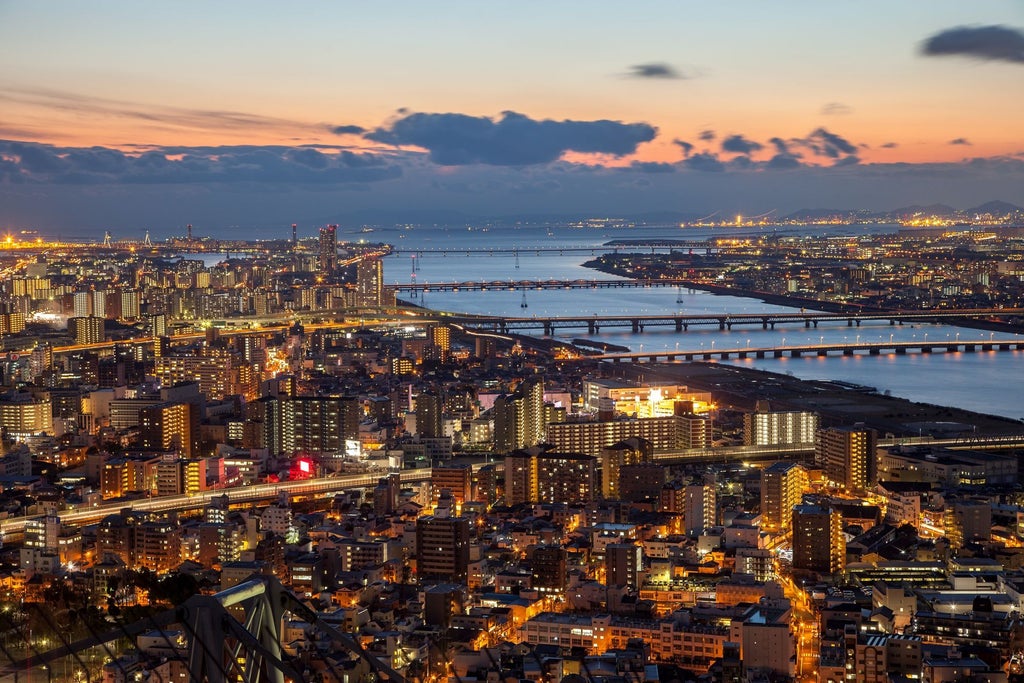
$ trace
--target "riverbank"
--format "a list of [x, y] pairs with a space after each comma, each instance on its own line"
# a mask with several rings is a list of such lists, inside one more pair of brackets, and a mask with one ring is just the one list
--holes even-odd
[[615, 372], [626, 379], [651, 382], [661, 381], [680, 383], [695, 389], [710, 391], [719, 404], [745, 411], [752, 411], [760, 404], [767, 403], [772, 411], [795, 410], [819, 413], [822, 426], [847, 426], [859, 423], [877, 430], [881, 436], [909, 437], [925, 435], [962, 436], [985, 436], [1024, 434], [1024, 425], [1018, 420], [951, 407], [913, 401], [876, 392], [866, 387], [852, 387], [846, 383], [823, 380], [804, 380], [785, 374], [719, 363], [691, 362], [615, 366]]

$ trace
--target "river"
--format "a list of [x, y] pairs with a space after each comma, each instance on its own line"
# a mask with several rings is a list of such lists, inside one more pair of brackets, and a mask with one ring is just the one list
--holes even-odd
[[[614, 239], [701, 239], [730, 232], [686, 229], [621, 229], [615, 230], [552, 228], [494, 229], [488, 230], [423, 229], [386, 231], [372, 237], [404, 250], [423, 249], [414, 256], [408, 253], [387, 257], [384, 271], [386, 283], [472, 281], [477, 280], [611, 278], [579, 265], [592, 257], [588, 252], [536, 252], [538, 247], [590, 248]], [[868, 356], [864, 355], [726, 361], [811, 379], [836, 379], [870, 386], [910, 400], [945, 405], [1018, 419], [1024, 418], [1024, 384], [1013, 379], [1019, 375], [1024, 352], [974, 352]], [[512, 316], [603, 315], [685, 313], [754, 313], [791, 310], [752, 299], [670, 288], [620, 288], [572, 290], [532, 290], [524, 293], [517, 291], [430, 292], [413, 302], [438, 310]], [[682, 333], [670, 328], [650, 328], [639, 335], [619, 328], [590, 335], [579, 329], [556, 331], [558, 339], [584, 338], [613, 343], [635, 350], [691, 350], [866, 341], [945, 341], [1017, 337], [952, 326], [923, 324], [890, 326], [884, 321], [851, 328], [844, 323], [824, 324], [808, 330], [799, 324], [763, 331], [759, 326], [720, 331], [716, 328], [694, 328]], [[827, 234], [866, 234], [886, 231], [875, 227], [828, 227]], [[519, 254], [480, 254], [457, 250], [519, 247]], [[446, 256], [430, 251], [450, 249]]]

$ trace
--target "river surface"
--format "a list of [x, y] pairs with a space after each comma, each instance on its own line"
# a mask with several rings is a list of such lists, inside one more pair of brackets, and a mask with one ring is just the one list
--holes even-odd
[[[389, 242], [397, 249], [422, 251], [392, 255], [385, 260], [385, 283], [529, 279], [612, 279], [607, 275], [581, 266], [600, 251], [537, 252], [537, 247], [593, 248], [613, 239], [701, 239], [738, 232], [684, 229], [626, 229], [612, 230], [551, 228], [492, 229], [488, 230], [394, 230], [366, 236]], [[914, 401], [940, 404], [1018, 419], [1024, 418], [1024, 384], [1019, 379], [1024, 361], [1024, 352], [945, 353], [871, 356], [863, 355], [724, 361], [809, 379], [834, 379], [865, 385]], [[436, 310], [511, 316], [606, 315], [684, 313], [755, 313], [793, 310], [752, 299], [670, 288], [531, 290], [524, 295], [520, 291], [430, 292], [412, 301]], [[891, 326], [885, 321], [850, 328], [844, 323], [820, 324], [818, 328], [777, 325], [774, 330], [738, 326], [731, 330], [697, 327], [684, 332], [658, 327], [634, 335], [627, 329], [607, 329], [589, 336], [585, 329], [555, 330], [556, 338], [597, 340], [624, 346], [636, 351], [724, 349], [843, 342], [997, 340], [1017, 337], [946, 325], [910, 324]], [[886, 228], [828, 227], [827, 234], [865, 234], [886, 232]], [[519, 254], [466, 253], [465, 249], [500, 249], [518, 246]], [[813, 234], [826, 234], [824, 230], [812, 230]]]

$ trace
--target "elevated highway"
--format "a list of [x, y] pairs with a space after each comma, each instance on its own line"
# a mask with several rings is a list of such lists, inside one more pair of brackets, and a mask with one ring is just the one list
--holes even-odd
[[[321, 495], [343, 491], [347, 489], [374, 486], [387, 472], [351, 474], [268, 484], [260, 484], [208, 491], [195, 495], [181, 495], [131, 500], [107, 501], [97, 505], [58, 511], [62, 523], [79, 526], [97, 523], [107, 516], [127, 509], [144, 512], [162, 512], [195, 510], [208, 507], [213, 500], [226, 496], [231, 504], [274, 500], [282, 493], [297, 496]], [[0, 521], [0, 537], [16, 536], [23, 533], [26, 521], [39, 515], [6, 518]], [[430, 480], [431, 468], [401, 471], [401, 483], [408, 484]]]

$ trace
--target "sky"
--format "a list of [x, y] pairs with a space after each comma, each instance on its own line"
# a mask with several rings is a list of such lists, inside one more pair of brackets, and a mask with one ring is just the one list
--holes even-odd
[[752, 1], [690, 2], [519, 1], [267, 2], [0, 0], [0, 228], [78, 237], [109, 229], [118, 235], [175, 234], [188, 222], [210, 235], [244, 229], [260, 235], [297, 221], [310, 232], [322, 222], [348, 224], [544, 215], [625, 216], [663, 212], [782, 215], [806, 207], [885, 209], [941, 202], [964, 209], [996, 198], [1024, 205], [1024, 0]]

